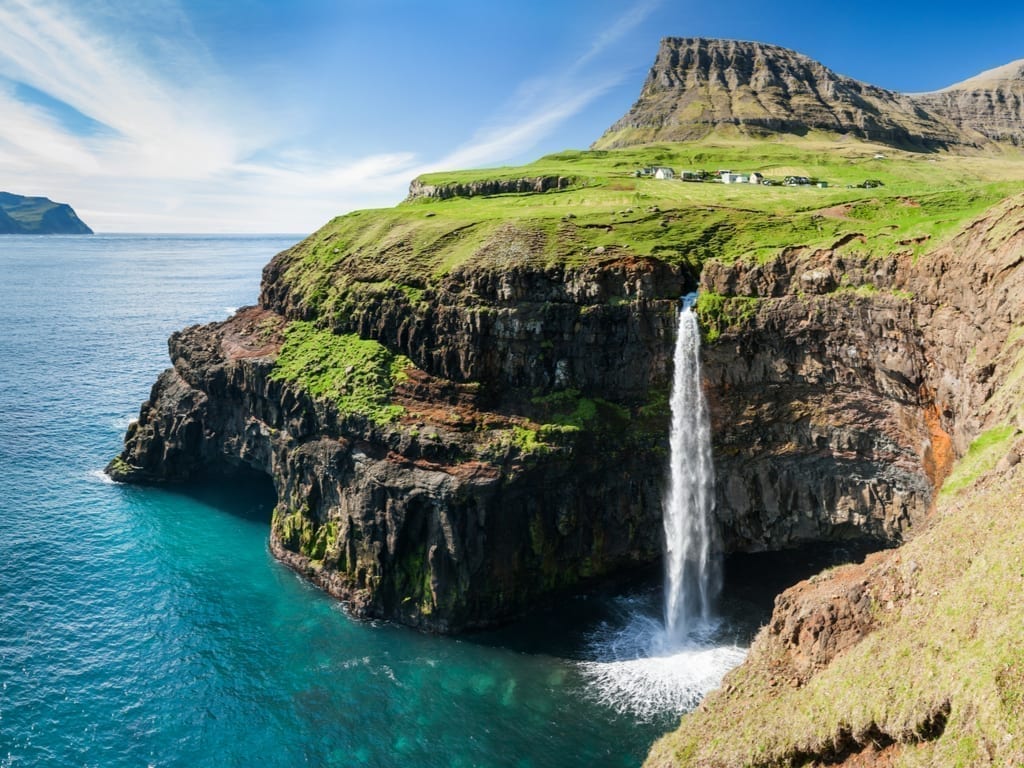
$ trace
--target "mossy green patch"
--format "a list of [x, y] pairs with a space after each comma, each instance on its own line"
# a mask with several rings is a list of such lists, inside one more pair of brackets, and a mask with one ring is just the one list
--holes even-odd
[[955, 494], [970, 486], [984, 473], [993, 468], [1007, 452], [1017, 429], [1010, 425], [1001, 425], [988, 430], [977, 437], [970, 445], [967, 452], [957, 463], [940, 490], [943, 495]]
[[277, 506], [272, 515], [271, 527], [277, 537], [285, 547], [308, 557], [314, 566], [321, 566], [325, 560], [337, 555], [339, 532], [337, 523], [331, 520], [319, 525], [310, 517], [308, 507], [304, 506], [297, 509], [290, 509]]
[[405, 371], [414, 364], [406, 357], [392, 352], [376, 341], [362, 339], [354, 334], [337, 334], [304, 321], [295, 321], [286, 326], [284, 343], [271, 375], [272, 379], [297, 383], [312, 396], [331, 400], [343, 415], [360, 414], [379, 424], [391, 423], [403, 413], [403, 409], [391, 402], [394, 385], [406, 377]]
[[700, 293], [694, 306], [706, 343], [713, 343], [725, 332], [752, 319], [756, 313], [759, 300], [755, 297], [729, 296], [713, 292], [706, 291]]
[[121, 455], [117, 455], [108, 465], [108, 470], [116, 474], [125, 475], [130, 475], [138, 469], [125, 461]]

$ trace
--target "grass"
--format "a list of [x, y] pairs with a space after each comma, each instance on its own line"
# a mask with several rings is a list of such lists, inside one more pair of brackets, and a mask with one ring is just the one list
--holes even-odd
[[[627, 256], [651, 256], [696, 270], [708, 259], [765, 261], [793, 248], [831, 248], [848, 238], [841, 251], [885, 255], [900, 251], [922, 256], [955, 234], [964, 224], [997, 202], [1023, 190], [1024, 156], [1011, 152], [996, 157], [909, 153], [863, 142], [818, 137], [804, 140], [713, 140], [602, 151], [565, 151], [524, 166], [427, 174], [421, 180], [433, 184], [551, 175], [573, 176], [580, 185], [569, 190], [441, 200], [419, 199], [388, 209], [359, 211], [335, 219], [290, 252], [286, 278], [313, 312], [326, 312], [343, 325], [346, 316], [375, 296], [397, 290], [412, 307], [451, 272], [465, 267], [490, 268], [580, 266]], [[828, 180], [829, 189], [693, 183], [633, 177], [635, 169], [656, 164], [688, 169], [760, 171], [773, 178], [802, 174]], [[870, 178], [881, 179], [885, 186], [874, 189], [846, 188]]]
[[727, 296], [712, 292], [704, 291], [698, 296], [694, 309], [697, 315], [706, 343], [713, 343], [726, 331], [751, 319], [756, 313], [759, 299], [752, 297]]
[[1012, 425], [1001, 425], [985, 431], [972, 442], [966, 453], [957, 463], [950, 475], [943, 484], [941, 491], [944, 496], [953, 495], [972, 485], [984, 473], [995, 467], [999, 460], [1005, 456], [1017, 432]]
[[405, 371], [413, 365], [408, 358], [393, 353], [375, 341], [362, 339], [353, 334], [336, 334], [304, 321], [293, 321], [286, 327], [284, 342], [271, 374], [273, 380], [295, 382], [315, 398], [329, 399], [342, 415], [362, 415], [378, 425], [396, 421], [404, 413], [401, 407], [390, 402], [394, 384], [406, 376]]

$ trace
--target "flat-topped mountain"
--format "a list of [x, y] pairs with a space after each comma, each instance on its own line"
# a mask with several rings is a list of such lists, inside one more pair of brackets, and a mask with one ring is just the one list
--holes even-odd
[[55, 202], [45, 197], [28, 197], [0, 191], [0, 234], [93, 234], [92, 230], [83, 222], [69, 205]]
[[[908, 148], [931, 149], [960, 145], [983, 145], [991, 132], [976, 133], [980, 109], [965, 106], [961, 111], [933, 109], [931, 101], [900, 94], [838, 74], [806, 56], [782, 47], [756, 42], [672, 37], [663, 39], [640, 96], [632, 108], [595, 143], [593, 148], [602, 149], [654, 142], [696, 140], [725, 127], [753, 136], [775, 133], [805, 134], [811, 131], [829, 131]], [[985, 103], [982, 98], [969, 103]]]
[[1024, 146], [1024, 58], [1006, 65], [986, 71], [974, 77], [936, 92], [912, 95], [912, 100], [931, 113], [944, 117], [962, 129], [975, 130], [994, 140]]

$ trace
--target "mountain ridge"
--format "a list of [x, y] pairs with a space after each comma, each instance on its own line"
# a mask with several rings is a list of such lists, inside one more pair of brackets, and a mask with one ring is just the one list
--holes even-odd
[[1020, 59], [998, 67], [993, 68], [960, 82], [937, 91], [909, 96], [917, 103], [934, 114], [940, 115], [961, 128], [973, 129], [992, 140], [1017, 146], [1024, 146], [1024, 59]]
[[755, 136], [782, 134], [806, 135], [814, 130], [846, 135], [917, 151], [988, 147], [993, 142], [1024, 144], [1024, 80], [1013, 64], [991, 70], [947, 89], [929, 94], [902, 94], [837, 73], [809, 56], [769, 43], [693, 37], [665, 37], [634, 106], [593, 144], [592, 149], [609, 149], [639, 144], [698, 140], [718, 131], [731, 130]]

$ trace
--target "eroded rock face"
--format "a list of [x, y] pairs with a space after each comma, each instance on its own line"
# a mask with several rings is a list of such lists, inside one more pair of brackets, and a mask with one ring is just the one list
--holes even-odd
[[806, 253], [793, 251], [761, 265], [706, 265], [701, 290], [730, 298], [723, 313], [745, 311], [745, 319], [720, 318], [725, 328], [720, 340], [705, 349], [705, 374], [714, 422], [719, 517], [727, 549], [769, 549], [796, 542], [867, 534], [895, 542], [925, 513], [953, 461], [982, 429], [1005, 418], [1013, 403], [993, 396], [1016, 365], [1020, 346], [1009, 334], [1023, 313], [1024, 208], [1019, 198], [986, 215], [948, 245], [915, 261], [909, 253], [880, 259], [862, 257], [843, 249]]
[[[496, 262], [495, 268], [458, 267], [442, 278], [437, 286], [424, 291], [422, 301], [412, 304], [398, 289], [361, 301], [335, 316], [320, 318], [337, 332], [355, 332], [405, 354], [431, 375], [456, 382], [478, 382], [497, 400], [516, 389], [573, 389], [619, 402], [646, 398], [652, 387], [663, 386], [670, 368], [675, 322], [673, 315], [676, 300], [697, 285], [686, 271], [655, 259], [610, 255], [597, 263], [573, 268], [507, 262], [542, 248], [530, 235], [509, 227], [494, 247], [483, 251]], [[284, 252], [266, 267], [260, 303], [287, 317], [312, 317], [305, 295], [285, 278], [295, 254]]]
[[941, 116], [963, 129], [972, 129], [994, 140], [1019, 145], [1024, 144], [1024, 60], [1020, 60], [983, 73], [966, 81], [935, 92], [913, 95], [911, 99], [933, 114]]
[[[588, 274], [561, 274], [565, 281], [557, 287], [550, 274], [512, 276], [512, 281], [484, 275], [454, 276], [475, 298], [463, 306], [476, 314], [481, 302], [495, 302], [511, 331], [497, 331], [491, 345], [518, 345], [538, 356], [551, 347], [566, 349], [565, 382], [545, 380], [545, 386], [591, 409], [578, 428], [559, 429], [537, 445], [537, 422], [521, 414], [523, 407], [540, 413], [548, 405], [530, 405], [533, 389], [508, 388], [508, 397], [498, 398], [496, 387], [509, 380], [508, 353], [494, 365], [487, 400], [502, 407], [488, 409], [476, 383], [463, 385], [412, 367], [393, 395], [407, 409], [399, 422], [382, 425], [339, 412], [335, 404], [272, 376], [287, 319], [269, 308], [247, 308], [225, 322], [190, 328], [172, 335], [169, 345], [174, 368], [163, 373], [128, 436], [125, 451], [108, 469], [116, 479], [146, 482], [181, 482], [244, 465], [269, 473], [279, 495], [271, 530], [271, 547], [278, 557], [348, 603], [355, 614], [389, 618], [436, 631], [455, 631], [505, 620], [560, 589], [656, 561], [660, 554], [662, 461], [667, 440], [658, 418], [653, 434], [637, 403], [611, 401], [640, 379], [636, 371], [626, 380], [611, 375], [604, 390], [595, 372], [589, 389], [606, 398], [578, 401], [576, 367], [596, 345], [593, 334], [610, 340], [636, 326], [646, 330], [645, 345], [670, 350], [680, 274], [664, 267], [665, 283], [642, 279], [646, 268], [637, 273], [653, 293], [607, 306], [601, 280], [592, 283]], [[478, 328], [469, 323], [467, 335], [451, 334], [426, 362], [443, 371], [449, 359], [475, 359]], [[562, 301], [550, 323], [528, 320], [556, 288]], [[642, 383], [643, 389], [667, 386], [668, 358], [651, 355], [666, 366]], [[514, 302], [530, 281], [539, 286], [535, 301]], [[394, 328], [382, 303], [379, 332]], [[611, 268], [607, 282], [622, 287], [621, 275]], [[459, 312], [454, 302], [444, 311]]]
[[[574, 268], [530, 264], [454, 269], [413, 302], [398, 288], [385, 290], [343, 312], [316, 317], [287, 277], [288, 251], [266, 268], [260, 307], [246, 309], [227, 321], [176, 332], [168, 343], [174, 367], [161, 375], [110, 472], [120, 480], [179, 481], [244, 465], [269, 473], [279, 494], [270, 539], [276, 555], [349, 603], [354, 611], [444, 632], [485, 625], [513, 616], [553, 591], [658, 560], [667, 449], [668, 396], [678, 297], [694, 286], [686, 272], [657, 260], [615, 257]], [[914, 261], [907, 253], [874, 260], [856, 254], [854, 239], [819, 252], [790, 251], [762, 265], [707, 263], [700, 288], [726, 302], [705, 323], [721, 335], [704, 349], [704, 373], [714, 426], [718, 513], [726, 551], [776, 549], [803, 542], [869, 536], [894, 543], [924, 515], [951, 462], [986, 425], [1005, 418], [1016, 403], [1000, 394], [1024, 343], [1009, 332], [1020, 322], [1024, 255], [1024, 201], [1015, 199], [992, 211], [943, 248]], [[392, 398], [406, 410], [396, 423], [376, 424], [273, 374], [288, 322], [314, 318], [337, 333], [359, 333], [414, 361]], [[566, 396], [573, 411], [553, 411], [551, 403]]]
[[846, 77], [799, 53], [778, 46], [756, 42], [699, 38], [664, 38], [636, 104], [593, 145], [602, 149], [662, 141], [687, 141], [704, 137], [716, 127], [731, 126], [750, 134], [785, 133], [804, 134], [813, 129], [845, 133], [884, 143], [933, 147], [975, 141], [947, 119], [926, 112], [908, 97]]
[[407, 200], [414, 200], [422, 198], [441, 199], [448, 199], [456, 197], [471, 197], [503, 194], [542, 193], [547, 191], [568, 189], [577, 182], [574, 178], [561, 176], [540, 176], [512, 179], [489, 179], [464, 183], [456, 183], [435, 185], [425, 183], [418, 178], [411, 183]]

